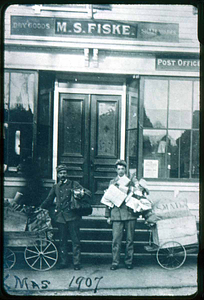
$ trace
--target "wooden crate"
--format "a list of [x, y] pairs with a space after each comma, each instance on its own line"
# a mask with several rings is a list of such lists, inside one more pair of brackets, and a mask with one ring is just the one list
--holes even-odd
[[198, 243], [196, 220], [195, 216], [185, 216], [185, 217], [166, 219], [161, 220], [157, 221], [156, 225], [153, 229], [152, 234], [153, 232], [153, 243], [159, 246], [166, 242], [173, 241], [179, 242], [183, 245], [189, 245]]
[[11, 209], [6, 207], [5, 209], [4, 207], [4, 231], [25, 231], [27, 223], [27, 217], [25, 213], [18, 211], [14, 211]]
[[7, 247], [25, 247], [33, 245], [32, 243], [37, 240], [40, 239], [45, 239], [46, 237], [46, 233], [42, 231], [43, 232], [27, 232], [29, 231], [21, 232], [16, 232], [12, 231], [10, 232], [5, 232], [4, 235], [4, 245]]

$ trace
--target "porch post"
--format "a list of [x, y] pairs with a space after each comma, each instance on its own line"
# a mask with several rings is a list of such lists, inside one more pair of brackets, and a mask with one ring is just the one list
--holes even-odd
[[123, 84], [123, 89], [121, 103], [121, 138], [120, 153], [120, 157], [121, 159], [125, 159], [125, 139], [126, 121], [126, 90], [127, 92], [126, 80]]
[[53, 154], [52, 179], [57, 180], [57, 176], [56, 172], [58, 153], [58, 126], [59, 100], [58, 82], [58, 80], [55, 81], [54, 96], [54, 105], [53, 122]]

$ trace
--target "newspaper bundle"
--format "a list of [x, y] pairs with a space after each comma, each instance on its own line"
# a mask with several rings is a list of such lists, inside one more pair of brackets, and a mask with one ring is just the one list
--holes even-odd
[[[109, 186], [101, 200], [101, 204], [102, 203], [112, 208], [114, 205], [118, 207], [120, 207], [123, 202], [127, 196], [127, 193], [126, 193], [122, 191], [114, 185], [113, 184]], [[124, 189], [124, 186], [123, 187]]]

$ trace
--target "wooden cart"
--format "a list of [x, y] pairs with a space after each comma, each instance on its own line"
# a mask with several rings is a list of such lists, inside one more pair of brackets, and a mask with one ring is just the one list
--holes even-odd
[[55, 245], [48, 237], [51, 230], [31, 231], [26, 231], [27, 216], [19, 211], [13, 211], [6, 208], [4, 211], [4, 269], [11, 269], [15, 265], [16, 261], [16, 256], [13, 248], [24, 247], [24, 258], [29, 267], [35, 270], [42, 271], [46, 271], [54, 267], [57, 262], [58, 258], [58, 251]]
[[182, 266], [185, 262], [187, 253], [191, 253], [197, 251], [198, 247], [198, 242], [196, 221], [195, 216], [184, 216], [186, 217], [158, 220], [157, 223], [151, 228], [150, 233], [149, 246], [145, 246], [145, 250], [149, 252], [156, 252], [156, 257], [158, 264], [162, 267], [166, 269], [176, 269]]

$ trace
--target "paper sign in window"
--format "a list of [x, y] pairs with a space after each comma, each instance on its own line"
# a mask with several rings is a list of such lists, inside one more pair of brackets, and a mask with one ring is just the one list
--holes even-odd
[[144, 162], [144, 177], [147, 178], [158, 178], [158, 160], [151, 160], [145, 159]]

